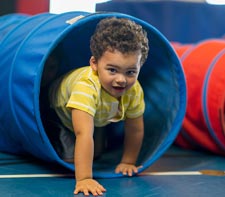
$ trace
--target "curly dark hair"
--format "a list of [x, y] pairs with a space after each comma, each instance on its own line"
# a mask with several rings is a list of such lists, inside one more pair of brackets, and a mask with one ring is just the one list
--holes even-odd
[[143, 65], [147, 58], [149, 49], [148, 42], [147, 33], [142, 27], [142, 26], [129, 19], [112, 17], [103, 19], [98, 23], [95, 31], [91, 38], [90, 43], [90, 47], [92, 54], [97, 61], [101, 57], [106, 50], [117, 50], [124, 54], [134, 52], [140, 50], [142, 55], [141, 61], [141, 65]]

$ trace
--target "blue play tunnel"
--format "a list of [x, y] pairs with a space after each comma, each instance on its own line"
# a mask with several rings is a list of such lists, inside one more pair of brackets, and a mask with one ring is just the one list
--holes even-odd
[[[42, 79], [45, 63], [52, 52], [56, 51], [60, 58], [59, 76], [75, 68], [88, 65], [90, 56], [89, 41], [97, 23], [102, 19], [108, 17], [123, 17], [128, 18], [142, 25], [147, 31], [149, 40], [150, 50], [148, 59], [141, 70], [139, 80], [143, 87], [145, 95], [146, 109], [144, 116], [145, 120], [145, 133], [143, 145], [138, 161], [143, 167], [142, 171], [147, 168], [163, 154], [175, 139], [181, 127], [182, 121], [184, 117], [186, 108], [186, 87], [184, 74], [179, 60], [170, 44], [167, 40], [159, 31], [149, 24], [137, 18], [119, 13], [101, 13], [70, 12], [61, 14], [53, 14], [45, 13], [33, 16], [13, 14], [0, 17], [0, 46], [1, 50], [0, 55], [0, 79], [1, 83], [0, 94], [0, 101], [1, 105], [0, 114], [0, 151], [18, 154], [30, 154], [43, 160], [51, 162], [56, 162], [69, 169], [74, 170], [73, 164], [64, 162], [57, 154], [46, 132], [42, 121], [45, 114], [42, 114], [40, 110], [41, 102], [48, 98], [41, 98], [40, 94]], [[110, 125], [105, 128], [106, 132], [110, 133], [111, 149], [103, 153], [102, 157], [94, 162], [94, 177], [108, 178], [122, 175], [114, 174], [114, 169], [121, 156], [122, 148], [123, 122]]]

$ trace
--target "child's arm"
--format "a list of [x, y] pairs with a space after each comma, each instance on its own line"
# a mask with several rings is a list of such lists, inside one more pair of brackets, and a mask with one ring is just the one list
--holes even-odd
[[76, 187], [74, 191], [74, 194], [78, 194], [78, 193], [83, 191], [84, 195], [89, 195], [89, 191], [90, 192], [95, 196], [104, 194], [102, 192], [106, 191], [105, 188], [92, 178], [92, 171], [93, 157], [94, 151], [93, 132], [94, 128], [93, 117], [87, 113], [83, 111], [75, 109], [72, 109], [72, 117], [73, 125], [76, 137], [75, 149], [74, 154], [75, 173], [76, 181]]
[[134, 119], [126, 119], [125, 122], [125, 131], [124, 150], [123, 155], [120, 163], [116, 168], [115, 172], [118, 173], [122, 173], [125, 175], [133, 176], [133, 173], [137, 173], [139, 168], [141, 168], [141, 166], [137, 167], [135, 166], [142, 144], [144, 134], [144, 130], [143, 115], [139, 117]]

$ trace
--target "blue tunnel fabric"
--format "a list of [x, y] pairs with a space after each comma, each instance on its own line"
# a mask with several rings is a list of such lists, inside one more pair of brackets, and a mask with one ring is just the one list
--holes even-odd
[[0, 41], [4, 39], [4, 35], [6, 34], [19, 23], [28, 17], [26, 16], [28, 15], [18, 14], [20, 15], [16, 14], [7, 14], [9, 15], [1, 16], [0, 19], [0, 33], [1, 31], [0, 37]]
[[[66, 163], [58, 156], [51, 143], [44, 129], [41, 117], [39, 100], [41, 79], [45, 62], [52, 51], [57, 47], [59, 49], [62, 60], [60, 67], [60, 74], [64, 74], [72, 69], [88, 65], [90, 56], [89, 41], [97, 23], [102, 19], [108, 17], [123, 17], [128, 18], [142, 25], [147, 32], [150, 43], [150, 51], [148, 59], [141, 69], [139, 80], [143, 87], [145, 94], [146, 110], [144, 115], [145, 123], [145, 135], [142, 149], [138, 161], [139, 164], [143, 165], [142, 171], [146, 169], [160, 157], [174, 141], [181, 127], [182, 121], [184, 117], [186, 108], [186, 87], [184, 74], [179, 59], [168, 41], [157, 29], [144, 21], [134, 17], [120, 13], [113, 13], [101, 12], [92, 14], [85, 12], [69, 12], [61, 14], [53, 14], [45, 13], [33, 16], [27, 16], [16, 14], [8, 16], [18, 22], [12, 24], [12, 19], [6, 21], [0, 28], [3, 29], [7, 27], [7, 21], [9, 21], [10, 29], [8, 32], [4, 31], [4, 35], [0, 35], [1, 42], [0, 46], [2, 50], [0, 54], [0, 79], [3, 84], [0, 89], [0, 101], [2, 105], [0, 112], [0, 151], [3, 151], [17, 154], [28, 153], [47, 161], [56, 162], [69, 169], [74, 170], [73, 164]], [[107, 178], [122, 176], [114, 173], [114, 169], [121, 155], [122, 144], [115, 144], [115, 148], [103, 154], [101, 158], [94, 162], [94, 177]], [[112, 134], [112, 142], [116, 136], [121, 137], [123, 132], [123, 123], [118, 123], [107, 126], [105, 129]], [[73, 18], [75, 23], [67, 23], [72, 21]]]

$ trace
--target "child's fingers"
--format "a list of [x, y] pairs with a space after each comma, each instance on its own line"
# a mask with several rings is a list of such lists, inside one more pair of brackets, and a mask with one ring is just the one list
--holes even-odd
[[84, 190], [79, 189], [75, 189], [74, 192], [75, 196], [76, 195], [80, 192], [83, 192], [85, 196], [86, 195], [89, 195], [89, 193], [87, 189], [82, 189]]
[[83, 191], [84, 195], [88, 196], [89, 194], [89, 193], [88, 189], [84, 189]]
[[130, 168], [129, 170], [128, 168], [128, 176], [132, 176], [134, 171], [136, 170], [134, 168], [134, 170]]
[[120, 167], [118, 165], [115, 170], [115, 173], [121, 173], [122, 172]]
[[75, 196], [77, 193], [81, 192], [86, 196], [88, 196], [90, 192], [93, 196], [102, 195], [104, 194], [102, 193], [106, 191], [106, 190], [103, 186], [96, 181], [92, 179], [87, 179], [77, 182], [76, 187], [74, 191]]
[[138, 170], [144, 167], [141, 165], [142, 166], [138, 166], [137, 169]]
[[116, 167], [115, 172], [116, 173], [122, 173], [125, 177], [125, 175], [132, 176], [138, 173], [138, 171], [142, 168], [144, 167], [142, 165], [137, 167], [134, 165], [127, 164], [121, 163], [123, 164], [120, 164]]
[[102, 193], [106, 191], [105, 188], [101, 187], [103, 188], [93, 188], [87, 189], [87, 188], [82, 190], [76, 189], [75, 188], [74, 193], [76, 196], [79, 192], [83, 192], [84, 195], [87, 196], [89, 195], [89, 191], [93, 196], [102, 195], [104, 194]]

